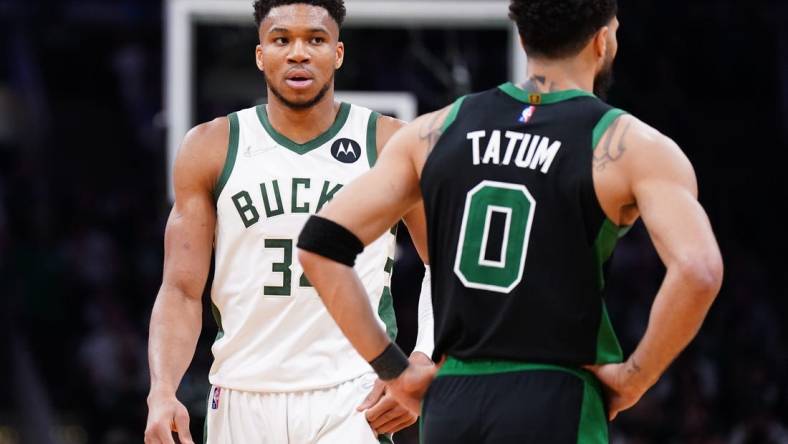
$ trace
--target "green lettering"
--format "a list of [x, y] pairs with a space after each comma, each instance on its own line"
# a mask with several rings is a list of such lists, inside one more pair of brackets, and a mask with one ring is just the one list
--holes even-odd
[[[248, 228], [259, 221], [259, 213], [252, 203], [249, 193], [245, 191], [242, 191], [232, 196], [232, 200], [246, 228]], [[245, 203], [242, 204], [242, 199]]]
[[311, 181], [309, 178], [294, 178], [292, 181], [292, 190], [291, 209], [292, 213], [310, 213], [310, 206], [308, 202], [307, 202], [302, 205], [298, 205], [298, 191], [299, 185], [303, 185], [304, 189], [309, 189]]

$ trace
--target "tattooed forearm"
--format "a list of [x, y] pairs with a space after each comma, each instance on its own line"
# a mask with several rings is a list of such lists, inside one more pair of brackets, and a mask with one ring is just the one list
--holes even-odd
[[641, 368], [637, 362], [635, 360], [632, 356], [628, 362], [629, 365], [626, 368], [627, 373], [630, 374], [634, 374], [639, 373], [641, 372]]
[[624, 139], [631, 125], [631, 121], [621, 125], [621, 119], [617, 119], [613, 124], [594, 151], [593, 160], [594, 168], [600, 171], [604, 170], [609, 163], [617, 161], [625, 154], [626, 150]]

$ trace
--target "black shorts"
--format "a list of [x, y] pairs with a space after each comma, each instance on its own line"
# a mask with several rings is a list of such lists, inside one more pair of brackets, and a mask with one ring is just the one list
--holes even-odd
[[497, 361], [461, 361], [449, 358], [428, 390], [422, 405], [421, 428], [422, 444], [460, 443], [497, 444], [515, 443], [522, 444], [608, 444], [608, 423], [599, 382], [587, 371], [558, 366]]

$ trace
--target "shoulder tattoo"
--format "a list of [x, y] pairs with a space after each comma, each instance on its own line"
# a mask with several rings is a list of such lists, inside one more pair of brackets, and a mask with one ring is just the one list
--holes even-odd
[[593, 167], [599, 171], [603, 171], [609, 163], [615, 162], [622, 158], [627, 149], [624, 143], [625, 137], [632, 125], [632, 121], [627, 121], [622, 124], [620, 117], [612, 125], [594, 151], [593, 158]]
[[425, 117], [425, 118], [419, 127], [419, 140], [427, 142], [427, 153], [431, 152], [440, 137], [443, 133], [443, 124], [448, 113], [449, 109], [448, 108], [443, 110], [435, 112], [431, 115]]

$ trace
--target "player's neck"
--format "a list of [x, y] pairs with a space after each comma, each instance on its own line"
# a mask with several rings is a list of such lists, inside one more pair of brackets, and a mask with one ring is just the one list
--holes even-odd
[[267, 106], [268, 119], [275, 130], [294, 142], [299, 143], [306, 143], [321, 135], [331, 127], [335, 121], [336, 115], [339, 109], [339, 103], [335, 103], [333, 94], [329, 91], [322, 100], [311, 107], [303, 109], [294, 109], [284, 104], [272, 94], [269, 95], [269, 102]]
[[580, 66], [580, 61], [576, 60], [561, 60], [555, 61], [551, 60], [529, 59], [527, 71], [527, 81], [519, 85], [523, 89], [529, 92], [549, 93], [575, 89], [579, 89], [589, 92], [593, 91], [594, 76], [593, 72], [586, 67]]

